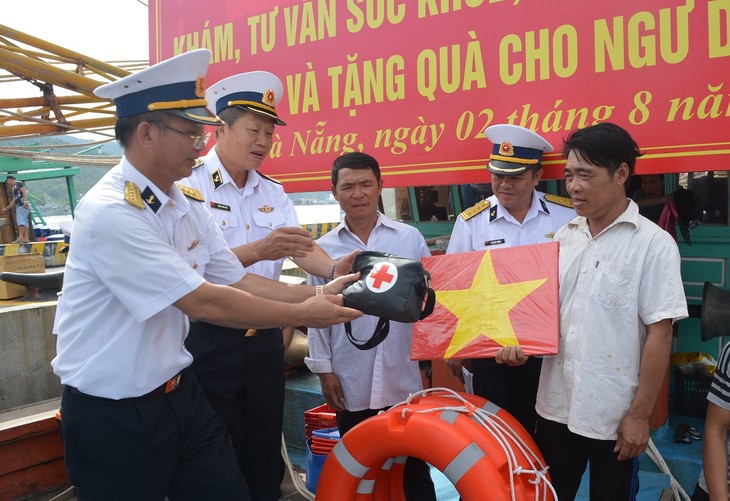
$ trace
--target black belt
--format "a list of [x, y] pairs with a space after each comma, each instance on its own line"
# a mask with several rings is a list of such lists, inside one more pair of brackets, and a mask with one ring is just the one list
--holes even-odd
[[[147, 393], [138, 397], [128, 397], [131, 398], [142, 398], [151, 396], [162, 395], [175, 391], [179, 387], [182, 376], [182, 372], [177, 374], [158, 387]], [[91, 398], [105, 398], [91, 395], [82, 392], [74, 387], [66, 385], [66, 388], [70, 394]]]

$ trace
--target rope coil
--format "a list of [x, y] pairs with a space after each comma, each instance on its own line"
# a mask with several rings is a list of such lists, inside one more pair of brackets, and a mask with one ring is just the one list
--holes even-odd
[[479, 397], [459, 393], [449, 389], [433, 388], [410, 394], [406, 400], [359, 424], [343, 437], [325, 463], [320, 476], [316, 497], [323, 500], [398, 500], [405, 499], [403, 491], [403, 461], [392, 462], [393, 458], [407, 456], [420, 458], [443, 472], [466, 501], [486, 499], [512, 501], [530, 499], [546, 501], [555, 499], [556, 495], [549, 479], [548, 470], [532, 438], [516, 420], [504, 410]]

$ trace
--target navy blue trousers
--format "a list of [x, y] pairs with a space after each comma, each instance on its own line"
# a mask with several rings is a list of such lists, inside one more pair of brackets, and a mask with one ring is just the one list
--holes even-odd
[[172, 501], [195, 501], [206, 499], [237, 501], [250, 499], [245, 481], [237, 467], [234, 452], [218, 417], [210, 406], [191, 371], [185, 370], [178, 388], [170, 393], [118, 400], [112, 400], [87, 396], [66, 388], [63, 393], [61, 407], [66, 469], [69, 480], [76, 488], [78, 501], [117, 500], [163, 501], [166, 496]]
[[501, 407], [517, 419], [530, 434], [534, 437], [537, 414], [535, 410], [536, 398], [542, 362], [542, 358], [530, 357], [524, 366], [512, 367], [502, 364], [497, 364], [494, 359], [472, 359], [471, 364], [473, 380], [474, 393]]
[[205, 323], [191, 322], [191, 328], [185, 343], [194, 358], [192, 367], [211, 405], [220, 417], [229, 433], [240, 469], [248, 485], [253, 501], [278, 501], [280, 492], [280, 486], [284, 473], [284, 464], [280, 452], [283, 419], [285, 374], [283, 337], [280, 329], [261, 329], [255, 337], [244, 337], [244, 331], [217, 326]]
[[590, 461], [590, 501], [635, 501], [639, 487], [638, 478], [638, 457], [621, 461], [617, 459], [618, 454], [614, 452], [615, 440], [600, 440], [584, 437], [571, 432], [566, 425], [545, 419], [538, 415], [537, 424], [536, 442], [548, 466], [552, 484], [560, 501], [571, 501], [575, 498], [588, 462]]

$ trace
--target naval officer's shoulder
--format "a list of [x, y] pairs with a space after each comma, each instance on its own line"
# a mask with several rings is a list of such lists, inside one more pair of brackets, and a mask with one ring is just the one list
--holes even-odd
[[472, 206], [464, 210], [460, 215], [460, 216], [465, 222], [472, 218], [486, 210], [490, 207], [490, 202], [487, 198], [478, 202]]
[[544, 197], [545, 201], [554, 204], [559, 205], [564, 207], [573, 208], [573, 204], [571, 199], [569, 197], [565, 197], [551, 194], [545, 194]]

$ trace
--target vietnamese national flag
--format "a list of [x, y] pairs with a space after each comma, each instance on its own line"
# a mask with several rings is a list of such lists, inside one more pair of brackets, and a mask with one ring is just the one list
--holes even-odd
[[451, 358], [492, 358], [501, 346], [519, 345], [527, 355], [556, 354], [558, 347], [559, 321], [558, 270], [558, 242], [547, 243], [427, 257], [421, 260], [431, 275], [431, 286], [436, 292], [436, 304], [432, 315], [414, 325], [411, 358], [415, 360]]

